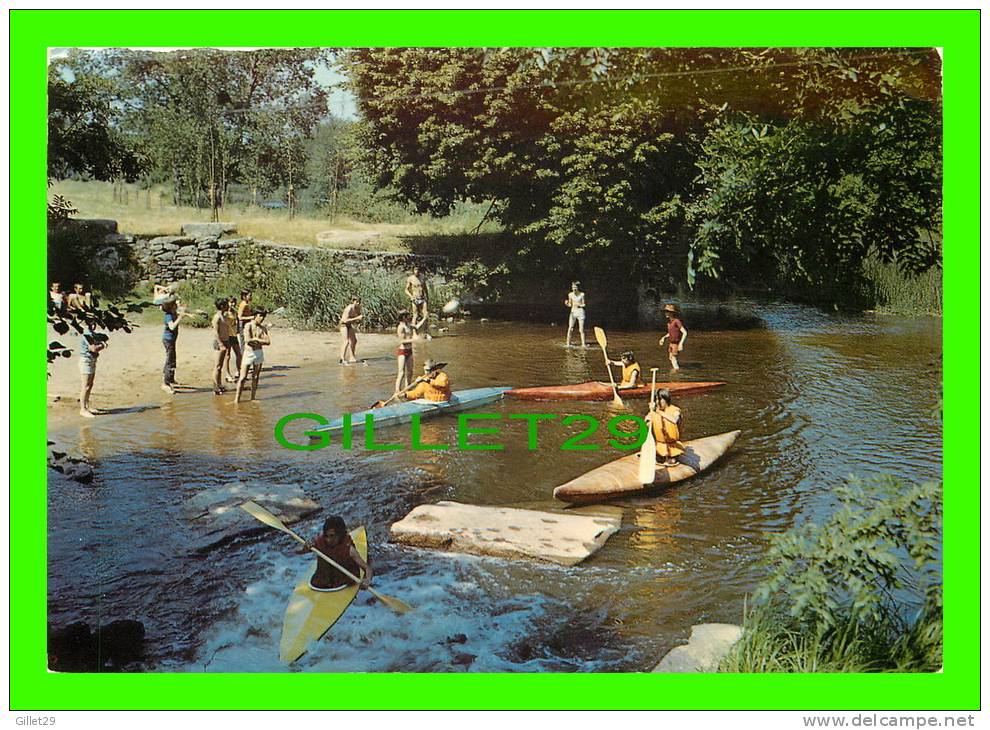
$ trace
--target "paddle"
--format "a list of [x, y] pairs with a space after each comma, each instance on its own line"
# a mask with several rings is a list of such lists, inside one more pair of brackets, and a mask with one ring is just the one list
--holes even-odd
[[659, 368], [651, 368], [652, 379], [650, 405], [651, 403], [651, 418], [648, 424], [647, 436], [640, 450], [638, 478], [641, 484], [652, 484], [656, 479], [656, 444], [652, 424], [653, 407], [655, 403], [656, 381], [656, 374]]
[[387, 405], [401, 395], [409, 392], [417, 385], [425, 379], [421, 377], [414, 379], [412, 384], [403, 390], [396, 393], [388, 399], [384, 401], [376, 401], [371, 407], [372, 409], [381, 408]]
[[[292, 530], [285, 526], [281, 520], [269, 511], [251, 500], [241, 504], [241, 508], [260, 521], [289, 535], [299, 542], [305, 545], [306, 541]], [[398, 613], [406, 613], [412, 610], [411, 606], [396, 598], [384, 595], [369, 586], [367, 590], [390, 608]], [[310, 547], [309, 549], [321, 557], [346, 576], [359, 585], [361, 580], [317, 549]]]
[[617, 407], [624, 407], [624, 404], [618, 393], [607, 354], [607, 338], [602, 328], [595, 326], [594, 333], [597, 341], [602, 350], [605, 360], [610, 380], [613, 390], [613, 405]]

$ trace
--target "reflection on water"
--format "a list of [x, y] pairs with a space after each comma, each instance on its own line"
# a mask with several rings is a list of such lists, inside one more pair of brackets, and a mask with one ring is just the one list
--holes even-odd
[[[396, 366], [387, 349], [361, 351], [368, 364], [340, 368], [328, 346], [322, 362], [282, 369], [274, 346], [255, 401], [232, 406], [232, 395], [192, 392], [66, 429], [55, 436], [98, 466], [94, 485], [49, 489], [49, 606], [52, 622], [141, 619], [148, 629], [151, 670], [284, 671], [276, 659], [282, 613], [291, 588], [310, 565], [280, 533], [259, 531], [202, 556], [193, 550], [199, 527], [180, 516], [182, 502], [202, 490], [234, 481], [297, 484], [352, 525], [367, 524], [379, 589], [416, 605], [418, 611], [399, 618], [362, 595], [318, 648], [290, 671], [623, 671], [648, 668], [699, 621], [739, 621], [744, 597], [757, 583], [767, 534], [826, 517], [834, 507], [831, 489], [849, 474], [890, 473], [914, 480], [941, 479], [941, 429], [930, 415], [939, 388], [940, 323], [927, 320], [834, 316], [797, 306], [753, 306], [766, 328], [704, 331], [693, 327], [682, 372], [670, 375], [655, 332], [608, 332], [611, 355], [633, 348], [645, 369], [659, 365], [661, 380], [728, 380], [723, 390], [680, 400], [685, 438], [743, 429], [735, 446], [716, 468], [658, 494], [592, 510], [622, 510], [623, 527], [596, 556], [573, 568], [453, 555], [396, 546], [388, 541], [388, 526], [418, 504], [445, 500], [554, 510], [553, 487], [623, 454], [607, 446], [606, 420], [618, 413], [610, 403], [497, 403], [479, 410], [500, 415], [500, 434], [477, 439], [505, 445], [501, 451], [458, 451], [455, 416], [422, 422], [421, 442], [452, 445], [445, 451], [411, 451], [408, 427], [380, 431], [376, 440], [403, 444], [400, 451], [365, 451], [359, 438], [349, 451], [336, 442], [321, 451], [294, 452], [276, 446], [273, 425], [288, 412], [316, 412], [329, 417], [364, 409], [391, 390]], [[607, 378], [599, 349], [564, 349], [561, 328], [492, 322], [456, 324], [457, 335], [416, 345], [416, 367], [427, 357], [448, 362], [455, 389], [499, 385], [539, 385]], [[562, 443], [583, 428], [560, 423], [573, 413], [601, 420], [595, 451], [561, 451]], [[539, 449], [527, 449], [527, 424], [509, 414], [552, 413], [559, 418], [539, 423]], [[316, 533], [319, 517], [299, 525], [302, 534]], [[629, 400], [628, 411], [642, 416], [647, 403]], [[310, 424], [297, 423], [286, 434], [294, 441]]]

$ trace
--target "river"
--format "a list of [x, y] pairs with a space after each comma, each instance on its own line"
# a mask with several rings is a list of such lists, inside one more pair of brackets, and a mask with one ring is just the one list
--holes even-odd
[[[740, 622], [745, 598], [758, 584], [768, 535], [827, 518], [835, 506], [833, 489], [848, 475], [890, 474], [917, 481], [942, 480], [942, 433], [932, 414], [940, 389], [941, 320], [829, 314], [804, 306], [743, 304], [764, 326], [745, 329], [694, 329], [686, 316], [690, 334], [678, 380], [728, 380], [723, 389], [680, 399], [687, 439], [741, 428], [742, 434], [729, 455], [712, 470], [651, 497], [623, 503], [623, 528], [591, 559], [573, 568], [419, 550], [388, 543], [388, 527], [416, 505], [441, 500], [553, 510], [552, 488], [619, 455], [597, 435], [600, 451], [560, 451], [560, 445], [579, 428], [541, 425], [539, 450], [527, 449], [525, 422], [501, 422], [504, 451], [343, 451], [337, 443], [317, 452], [287, 451], [273, 441], [273, 424], [287, 412], [317, 412], [330, 417], [362, 409], [391, 388], [395, 366], [389, 352], [365, 352], [367, 366], [339, 367], [328, 346], [326, 364], [278, 368], [277, 342], [265, 358], [277, 369], [264, 372], [258, 402], [235, 408], [208, 392], [182, 395], [158, 409], [98, 419], [51, 434], [96, 463], [95, 483], [49, 489], [49, 621], [59, 626], [79, 619], [95, 625], [119, 618], [141, 619], [147, 630], [146, 671], [493, 671], [647, 671], [698, 622]], [[342, 514], [350, 525], [367, 524], [378, 589], [418, 607], [399, 617], [363, 593], [318, 647], [287, 669], [276, 658], [282, 614], [292, 587], [311, 566], [311, 559], [295, 555], [289, 539], [273, 531], [202, 553], [190, 550], [195, 528], [180, 516], [180, 503], [200, 490], [240, 479], [300, 484], [327, 509]], [[528, 323], [466, 321], [416, 349], [417, 368], [425, 357], [446, 361], [455, 389], [497, 385], [527, 386], [604, 378], [600, 349], [565, 350], [562, 328]], [[584, 413], [605, 421], [615, 414], [610, 403], [528, 403], [507, 401], [481, 408], [482, 413]], [[612, 352], [635, 349], [644, 368], [665, 365], [653, 332], [608, 332]], [[423, 441], [456, 444], [456, 416], [423, 422]], [[379, 440], [410, 442], [406, 429], [379, 431]], [[303, 534], [316, 534], [319, 518], [298, 525]], [[642, 416], [646, 401], [628, 403]]]

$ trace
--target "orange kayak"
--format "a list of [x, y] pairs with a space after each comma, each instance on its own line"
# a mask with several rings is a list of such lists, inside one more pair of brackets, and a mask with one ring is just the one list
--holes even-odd
[[[508, 389], [504, 397], [533, 401], [577, 400], [582, 401], [607, 401], [613, 398], [612, 384], [593, 381], [577, 384]], [[658, 390], [666, 388], [674, 396], [701, 393], [725, 385], [724, 381], [683, 382], [658, 382], [656, 386]], [[637, 387], [617, 390], [621, 398], [649, 398], [651, 386], [648, 384]]]

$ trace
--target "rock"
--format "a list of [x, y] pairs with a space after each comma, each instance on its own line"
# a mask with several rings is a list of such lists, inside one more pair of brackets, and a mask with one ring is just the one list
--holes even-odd
[[53, 442], [49, 442], [47, 462], [49, 468], [69, 479], [82, 483], [92, 483], [95, 473], [92, 465], [82, 459], [75, 458], [60, 450]]
[[126, 234], [114, 233], [109, 233], [104, 238], [104, 244], [115, 246], [120, 245], [130, 245], [134, 244], [136, 240], [135, 236]]
[[509, 558], [526, 558], [573, 566], [596, 552], [621, 525], [621, 514], [556, 513], [501, 507], [479, 506], [443, 501], [433, 505], [419, 505], [405, 517], [391, 526], [390, 534], [393, 540], [402, 544], [448, 551]]
[[248, 500], [255, 501], [279, 517], [287, 526], [320, 511], [320, 505], [306, 495], [300, 486], [292, 484], [248, 483], [236, 482], [219, 487], [210, 486], [184, 502], [181, 509], [182, 516], [193, 523], [195, 531], [191, 541], [191, 549], [201, 552], [227, 542], [241, 535], [254, 533], [260, 530], [270, 530], [241, 509], [239, 505]]
[[48, 650], [49, 670], [65, 672], [94, 672], [104, 670], [109, 663], [115, 670], [142, 659], [144, 650], [145, 628], [141, 622], [134, 620], [115, 620], [93, 633], [85, 622], [76, 622], [60, 629], [48, 626]]
[[206, 236], [212, 236], [218, 238], [224, 234], [233, 233], [237, 233], [236, 224], [232, 222], [217, 222], [213, 223], [183, 223], [179, 231], [185, 236], [199, 237]]
[[86, 228], [102, 230], [109, 234], [117, 233], [118, 229], [118, 224], [116, 220], [108, 219], [71, 219], [74, 225], [81, 226]]
[[669, 652], [654, 669], [653, 672], [677, 673], [712, 672], [717, 670], [718, 664], [742, 635], [743, 631], [740, 626], [730, 624], [712, 623], [692, 626], [691, 634], [687, 645], [676, 647]]
[[175, 250], [180, 247], [194, 244], [194, 239], [181, 236], [161, 236], [149, 240], [148, 245], [154, 247], [160, 247], [166, 250]]

